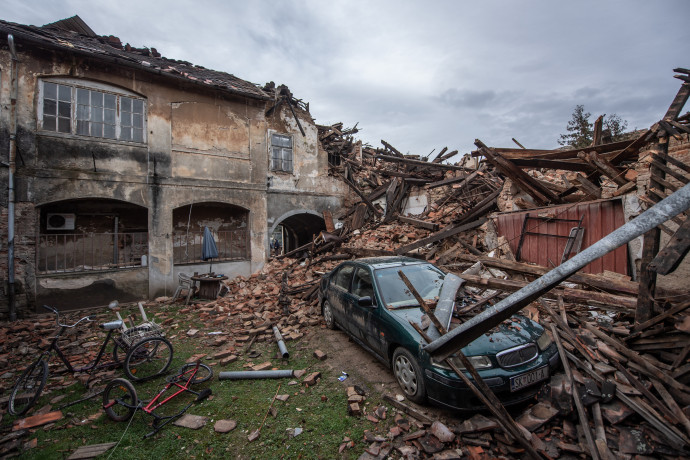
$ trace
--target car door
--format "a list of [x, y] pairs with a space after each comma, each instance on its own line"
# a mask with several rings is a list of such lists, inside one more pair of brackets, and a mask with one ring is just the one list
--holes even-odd
[[343, 327], [347, 331], [349, 331], [348, 320], [348, 315], [346, 305], [351, 294], [349, 292], [351, 285], [352, 277], [355, 267], [350, 264], [344, 264], [332, 275], [327, 291], [327, 299], [331, 305], [334, 317], [337, 323]]
[[[362, 267], [358, 267], [354, 274], [351, 291], [351, 300], [348, 304], [349, 311], [353, 326], [356, 326], [356, 330], [352, 333], [357, 337], [365, 344], [378, 354], [383, 356], [381, 350], [383, 341], [380, 335], [381, 329], [377, 312], [380, 307], [376, 302], [372, 275], [369, 269]], [[371, 300], [371, 305], [360, 305], [360, 299], [368, 296]]]

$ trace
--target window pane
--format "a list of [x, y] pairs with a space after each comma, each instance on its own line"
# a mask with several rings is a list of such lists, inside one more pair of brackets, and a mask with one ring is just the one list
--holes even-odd
[[77, 100], [79, 104], [88, 105], [89, 105], [89, 90], [84, 89], [80, 88], [77, 88]]
[[133, 105], [132, 112], [136, 113], [143, 114], [143, 102], [144, 101], [135, 99], [132, 103]]
[[143, 142], [143, 130], [134, 128], [133, 131], [133, 140], [137, 142]]
[[46, 115], [56, 115], [57, 105], [56, 101], [50, 100], [44, 100], [44, 108], [43, 113]]
[[43, 129], [46, 130], [52, 131], [56, 131], [56, 118], [53, 116], [44, 116], [43, 119]]
[[132, 114], [129, 112], [123, 112], [121, 115], [121, 125], [125, 127], [129, 127], [133, 125], [132, 124], [131, 120]]
[[131, 140], [131, 128], [129, 128], [123, 127], [121, 130], [120, 139], [123, 140]]
[[81, 104], [77, 106], [77, 120], [89, 120], [89, 107]]
[[103, 137], [113, 139], [115, 139], [115, 126], [113, 125], [104, 125], [104, 132]]
[[[88, 121], [78, 120], [77, 123], [77, 134], [84, 135], [89, 135], [89, 123]], [[45, 120], [44, 123], [45, 125]]]
[[115, 109], [116, 107], [116, 99], [115, 95], [109, 94], [105, 94], [104, 97], [104, 107], [108, 108], [109, 109]]
[[104, 120], [107, 124], [114, 125], [115, 125], [115, 110], [113, 110], [105, 109], [104, 113], [105, 117], [104, 116], [105, 120]]
[[132, 116], [132, 126], [139, 128], [143, 128], [143, 118], [141, 114], [136, 114], [135, 112]]
[[53, 83], [44, 83], [44, 98], [47, 98], [56, 100], [57, 98], [57, 85]]
[[69, 133], [71, 132], [71, 126], [70, 119], [68, 118], [58, 118], [58, 132]]
[[103, 124], [101, 123], [92, 123], [91, 130], [91, 134], [92, 136], [103, 137]]
[[102, 122], [103, 120], [103, 109], [100, 107], [93, 107], [92, 110], [92, 119], [93, 121]]
[[272, 145], [291, 148], [291, 137], [277, 134], [273, 134], [272, 137]]
[[70, 102], [66, 102], [60, 101], [58, 107], [58, 115], [61, 117], [71, 118], [71, 106]]
[[121, 97], [121, 107], [123, 112], [131, 112], [132, 104], [132, 100], [129, 98], [125, 97]]
[[62, 85], [58, 85], [59, 91], [59, 100], [62, 101], [71, 101], [71, 87]]
[[104, 94], [100, 92], [95, 91], [91, 91], [91, 105], [97, 107], [103, 107], [103, 98]]

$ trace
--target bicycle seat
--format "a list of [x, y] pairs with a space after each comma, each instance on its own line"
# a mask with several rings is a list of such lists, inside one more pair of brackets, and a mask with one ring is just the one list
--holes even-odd
[[121, 328], [123, 324], [123, 320], [116, 320], [101, 324], [100, 327], [107, 331], [119, 329]]

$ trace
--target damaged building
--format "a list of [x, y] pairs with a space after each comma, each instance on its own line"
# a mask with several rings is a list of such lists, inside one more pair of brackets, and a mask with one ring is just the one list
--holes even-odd
[[338, 179], [328, 176], [328, 153], [319, 148], [317, 128], [305, 103], [294, 98], [286, 87], [271, 84], [261, 87], [226, 73], [163, 57], [155, 48], [135, 48], [113, 36], [100, 36], [77, 16], [40, 27], [0, 21], [0, 147], [3, 159], [2, 180], [11, 190], [2, 196], [1, 289], [0, 312], [28, 312], [44, 302], [62, 308], [77, 308], [172, 294], [178, 285], [178, 273], [208, 272], [209, 264], [200, 258], [203, 228], [211, 229], [220, 256], [213, 260], [213, 271], [230, 277], [257, 272], [269, 256], [271, 239], [278, 239], [285, 251], [301, 246], [326, 227], [323, 215], [339, 208], [348, 189]]

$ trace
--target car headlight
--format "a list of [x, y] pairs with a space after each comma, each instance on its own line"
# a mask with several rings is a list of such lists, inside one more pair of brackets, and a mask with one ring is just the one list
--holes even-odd
[[550, 347], [553, 342], [552, 338], [546, 330], [544, 330], [541, 336], [538, 338], [536, 342], [538, 347], [540, 351], [544, 351], [548, 348]]
[[[475, 369], [479, 370], [483, 369], [487, 369], [492, 367], [491, 361], [489, 357], [485, 355], [481, 355], [479, 356], [471, 356], [467, 358]], [[460, 359], [452, 355], [449, 359], [457, 368], [461, 370], [466, 370]], [[445, 361], [441, 362], [433, 361], [434, 365], [446, 369], [450, 370], [451, 368], [447, 365], [446, 365]]]

